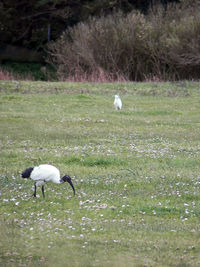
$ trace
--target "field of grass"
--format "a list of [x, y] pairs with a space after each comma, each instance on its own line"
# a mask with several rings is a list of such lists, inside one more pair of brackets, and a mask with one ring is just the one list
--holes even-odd
[[[0, 81], [0, 246], [0, 266], [7, 266], [110, 266], [200, 266], [200, 89], [200, 84], [191, 82], [169, 83], [129, 83], [103, 84]], [[63, 175], [67, 173], [71, 176], [77, 193], [75, 197], [69, 184], [56, 185], [49, 183], [45, 185], [45, 200], [39, 187], [36, 199], [32, 198], [34, 181], [21, 179], [20, 174], [24, 169], [43, 163], [47, 163], [57, 166]], [[123, 110], [117, 111], [113, 107], [114, 96], [117, 92], [122, 96]]]

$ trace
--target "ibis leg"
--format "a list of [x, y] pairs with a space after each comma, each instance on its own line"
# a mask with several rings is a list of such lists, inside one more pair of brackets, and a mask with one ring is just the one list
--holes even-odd
[[34, 185], [34, 192], [33, 196], [36, 197], [36, 182]]
[[45, 198], [44, 191], [44, 185], [42, 185], [42, 190], [43, 198]]

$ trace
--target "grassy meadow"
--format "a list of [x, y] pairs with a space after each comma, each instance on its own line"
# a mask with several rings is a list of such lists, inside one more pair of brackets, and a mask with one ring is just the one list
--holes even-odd
[[[107, 84], [0, 81], [0, 262], [0, 266], [107, 266], [200, 266], [200, 84], [196, 82], [158, 83], [113, 83]], [[75, 197], [69, 184], [56, 185], [49, 183], [45, 185], [45, 199], [43, 199], [41, 189], [37, 190], [37, 198], [32, 198], [34, 181], [21, 179], [20, 174], [24, 169], [42, 163], [49, 163], [59, 168], [62, 175], [69, 174], [72, 178], [77, 193]], [[120, 93], [123, 104], [122, 111], [115, 111], [113, 104], [115, 93]]]

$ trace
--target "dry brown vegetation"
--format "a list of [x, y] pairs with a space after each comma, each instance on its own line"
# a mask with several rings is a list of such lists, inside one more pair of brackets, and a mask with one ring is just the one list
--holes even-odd
[[199, 79], [200, 65], [200, 24], [199, 1], [193, 1], [193, 6], [188, 0], [179, 5], [170, 5], [165, 9], [160, 6], [154, 7], [146, 16], [138, 12], [133, 11], [127, 15], [117, 12], [111, 15], [90, 19], [86, 22], [80, 23], [76, 26], [67, 30], [57, 41], [52, 43], [49, 47], [50, 56], [49, 60], [57, 69], [57, 73], [60, 79], [65, 80], [84, 80], [93, 81], [94, 79], [98, 81], [129, 80], [139, 81], [144, 80], [158, 80]]

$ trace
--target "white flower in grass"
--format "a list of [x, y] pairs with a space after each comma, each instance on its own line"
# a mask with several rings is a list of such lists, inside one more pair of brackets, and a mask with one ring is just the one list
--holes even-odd
[[185, 209], [185, 214], [189, 214], [189, 213], [188, 209]]

